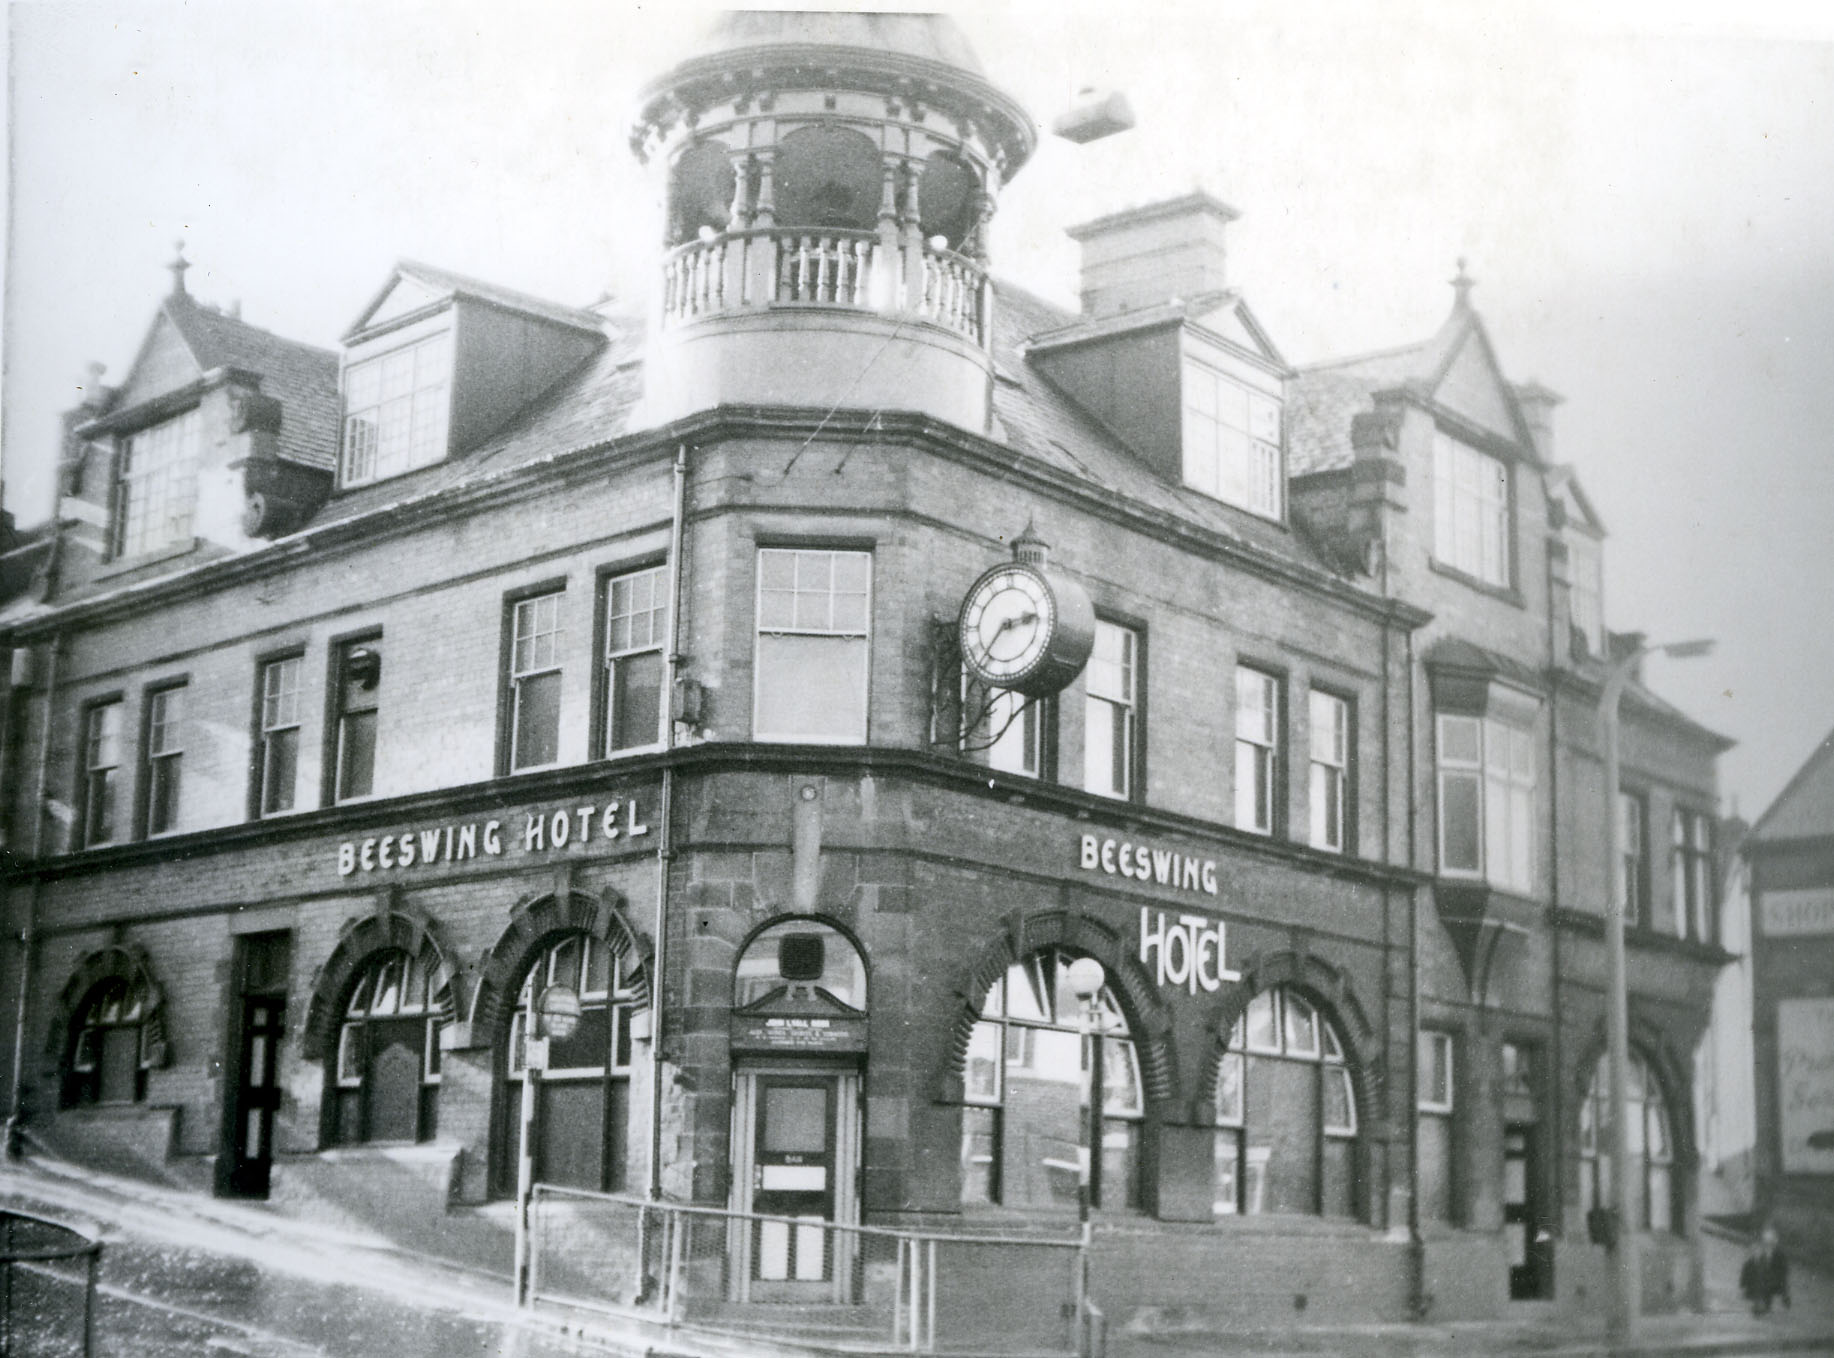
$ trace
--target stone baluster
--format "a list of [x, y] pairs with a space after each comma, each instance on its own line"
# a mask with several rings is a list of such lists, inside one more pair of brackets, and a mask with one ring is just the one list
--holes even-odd
[[747, 253], [742, 233], [748, 227], [752, 218], [750, 156], [742, 152], [732, 152], [730, 158], [734, 173], [734, 186], [727, 227], [727, 240], [721, 244], [721, 289], [723, 306], [737, 307], [749, 304], [746, 273]]
[[921, 231], [921, 215], [919, 197], [919, 174], [912, 164], [906, 160], [899, 168], [903, 183], [901, 226], [902, 275], [911, 291], [905, 305], [920, 312], [924, 309], [925, 275], [925, 246]]
[[903, 309], [904, 278], [900, 276], [901, 262], [897, 216], [897, 165], [888, 158], [883, 164], [881, 200], [877, 224], [878, 238], [875, 251], [874, 274], [869, 304], [886, 311]]
[[749, 237], [746, 249], [747, 295], [753, 304], [766, 304], [779, 293], [779, 241], [771, 228], [775, 226], [771, 152], [763, 151], [754, 156], [757, 178], [756, 198], [751, 213], [751, 226], [759, 234]]

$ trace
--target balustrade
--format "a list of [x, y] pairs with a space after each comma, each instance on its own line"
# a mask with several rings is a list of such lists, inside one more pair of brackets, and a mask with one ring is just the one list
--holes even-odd
[[680, 246], [666, 258], [661, 322], [669, 328], [710, 317], [776, 306], [812, 306], [874, 311], [934, 323], [985, 345], [986, 335], [987, 277], [975, 263], [954, 251], [935, 251], [926, 243], [890, 245], [877, 232], [848, 230], [813, 231], [778, 227], [724, 233]]

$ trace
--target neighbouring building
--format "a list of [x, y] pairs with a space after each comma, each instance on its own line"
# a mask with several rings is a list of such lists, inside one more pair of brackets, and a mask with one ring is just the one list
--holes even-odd
[[1755, 1085], [1754, 1210], [1774, 1223], [1790, 1245], [1823, 1258], [1834, 1256], [1834, 734], [1827, 736], [1747, 834], [1741, 849], [1749, 904], [1749, 987], [1744, 1015], [1750, 1024], [1751, 1082]]
[[[505, 1264], [531, 1022], [565, 1010], [536, 1089], [535, 1176], [546, 1183], [787, 1218], [721, 1233], [708, 1294], [723, 1305], [864, 1304], [894, 1268], [872, 1242], [819, 1224], [1059, 1239], [1076, 1224], [1085, 1083], [1094, 1089], [1092, 1292], [1114, 1324], [1497, 1317], [1517, 1299], [1597, 1307], [1603, 1255], [1587, 1231], [1601, 1188], [1605, 883], [1622, 873], [1632, 908], [1636, 1218], [1651, 1309], [1699, 1300], [1691, 1062], [1720, 964], [1712, 861], [1720, 739], [1635, 682], [1624, 700], [1624, 791], [1607, 797], [1593, 718], [1606, 666], [1638, 643], [1606, 628], [1602, 521], [1552, 447], [1553, 392], [1506, 378], [1460, 272], [1446, 323], [1424, 342], [1353, 360], [1294, 366], [1225, 271], [1229, 207], [1202, 192], [1083, 223], [1080, 313], [989, 280], [985, 229], [1036, 134], [941, 17], [744, 12], [645, 92], [631, 146], [669, 186], [654, 305], [644, 318], [559, 305], [417, 263], [397, 267], [332, 351], [277, 338], [172, 286], [119, 388], [92, 381], [66, 425], [55, 539], [0, 621], [6, 650], [5, 976], [23, 1016], [11, 1114], [38, 1144], [225, 1192], [363, 1219], [406, 1239]], [[956, 1280], [957, 1314], [1058, 1313], [1041, 1273], [1007, 1261]], [[1069, 964], [1087, 956], [1106, 982], [1080, 1005]], [[1605, 863], [1605, 814], [1625, 822], [1624, 860]]]

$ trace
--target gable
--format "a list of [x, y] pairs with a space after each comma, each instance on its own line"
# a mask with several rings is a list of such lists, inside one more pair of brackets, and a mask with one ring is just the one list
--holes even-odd
[[1480, 427], [1511, 441], [1517, 440], [1519, 434], [1513, 402], [1504, 383], [1475, 331], [1468, 332], [1433, 391], [1434, 401]]
[[1209, 336], [1237, 346], [1276, 365], [1285, 366], [1283, 360], [1244, 303], [1238, 299], [1232, 303], [1204, 313], [1195, 318], [1195, 326]]
[[203, 374], [197, 360], [169, 315], [162, 309], [153, 324], [115, 403], [116, 409], [127, 409], [196, 381]]
[[1752, 833], [1753, 840], [1776, 840], [1834, 835], [1834, 733], [1830, 733], [1756, 824]]
[[419, 280], [399, 274], [359, 324], [364, 327], [379, 325], [400, 316], [410, 314], [449, 296], [448, 290], [434, 288]]

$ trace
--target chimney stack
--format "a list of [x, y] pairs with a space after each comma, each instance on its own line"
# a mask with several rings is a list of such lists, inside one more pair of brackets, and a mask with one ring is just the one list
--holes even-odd
[[1240, 212], [1200, 189], [1179, 198], [1120, 211], [1068, 229], [1067, 233], [1082, 246], [1081, 296], [1084, 315], [1093, 318], [1221, 292], [1226, 288], [1225, 228]]
[[1516, 400], [1531, 434], [1536, 455], [1543, 464], [1552, 465], [1554, 458], [1553, 411], [1565, 398], [1532, 380], [1514, 387]]

